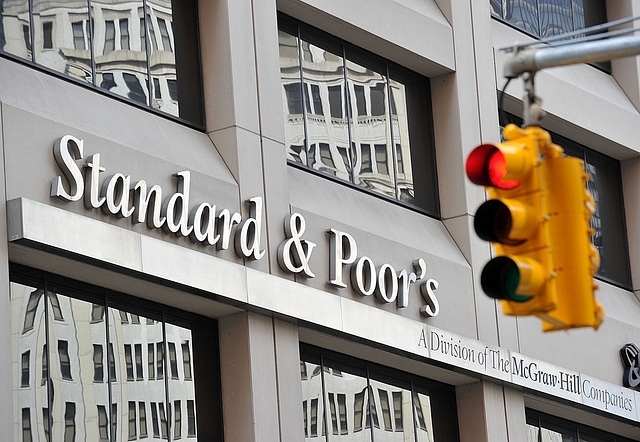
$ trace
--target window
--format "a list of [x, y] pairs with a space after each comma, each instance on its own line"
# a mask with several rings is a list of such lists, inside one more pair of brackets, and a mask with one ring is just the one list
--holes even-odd
[[54, 318], [55, 320], [59, 321], [63, 321], [64, 319], [62, 313], [62, 312], [58, 298], [56, 294], [51, 292], [48, 292], [48, 296], [49, 302], [53, 312]]
[[22, 408], [22, 442], [32, 442], [31, 416], [30, 408]]
[[142, 345], [140, 344], [135, 344], [134, 348], [135, 352], [135, 358], [136, 376], [136, 380], [144, 380], [143, 373], [142, 350]]
[[97, 405], [98, 413], [98, 429], [100, 441], [108, 441], [108, 420], [105, 406], [101, 405]]
[[[603, 280], [626, 289], [631, 289], [631, 276], [630, 265], [628, 256], [626, 226], [624, 210], [620, 164], [616, 159], [609, 157], [555, 133], [550, 132], [553, 142], [559, 145], [563, 148], [566, 155], [577, 157], [584, 161], [586, 171], [589, 175], [587, 186], [596, 203], [596, 211], [591, 220], [591, 226], [595, 232], [592, 241], [599, 253], [601, 262], [596, 276]], [[522, 125], [522, 120], [515, 116], [506, 113], [506, 122]]]
[[63, 379], [72, 380], [71, 369], [71, 364], [68, 349], [68, 342], [64, 340], [58, 340], [58, 352], [60, 363], [60, 369], [61, 375]]
[[139, 409], [138, 408], [139, 424], [139, 430], [140, 436], [141, 438], [146, 437], [147, 437], [148, 434], [147, 429], [147, 424], [146, 413], [145, 402], [140, 402], [138, 403]]
[[64, 420], [65, 418], [64, 437], [64, 442], [74, 442], [76, 433], [75, 428], [75, 420], [76, 408], [75, 403], [69, 402], [65, 402], [65, 413]]
[[536, 37], [543, 38], [570, 32], [606, 22], [605, 0], [490, 0], [491, 10], [492, 15]]
[[[302, 377], [304, 433], [308, 437], [325, 435], [324, 422], [328, 427], [329, 434], [347, 436], [352, 432], [358, 440], [433, 440], [442, 441], [458, 439], [454, 388], [449, 386], [359, 360], [306, 345], [301, 343], [301, 358], [310, 370], [323, 376]], [[390, 436], [389, 432], [402, 433]]]
[[96, 304], [92, 304], [91, 317], [91, 322], [99, 322], [103, 320], [104, 316], [104, 306]]
[[128, 424], [129, 422], [128, 431], [128, 436], [129, 440], [133, 440], [137, 438], [136, 406], [136, 402], [129, 401], [128, 406]]
[[21, 369], [21, 387], [28, 387], [30, 384], [30, 351], [27, 351], [22, 354]]
[[176, 347], [174, 343], [170, 342], [168, 343], [169, 349], [169, 355], [171, 374], [172, 379], [178, 379], [178, 371], [177, 360]]
[[127, 378], [128, 381], [133, 381], [134, 379], [134, 371], [131, 345], [129, 344], [124, 344], [125, 358]]
[[181, 401], [178, 400], [174, 402], [174, 439], [178, 439], [181, 438], [182, 429], [181, 418]]
[[155, 344], [151, 343], [149, 344], [148, 345], [148, 378], [151, 380], [155, 379], [155, 360], [154, 356]]
[[103, 382], [104, 380], [103, 352], [103, 347], [99, 344], [93, 344], [93, 352], [94, 374], [94, 382]]
[[432, 128], [429, 80], [415, 73], [283, 15], [279, 15], [279, 40], [281, 77], [287, 156], [290, 164], [332, 176], [373, 193], [411, 206], [433, 216], [439, 216], [439, 208]]
[[157, 374], [156, 378], [159, 379], [163, 379], [164, 371], [164, 343], [157, 343]]
[[[96, 287], [11, 264], [10, 299], [12, 312], [24, 312], [33, 293], [55, 293], [64, 309], [66, 322], [62, 324], [56, 321], [53, 314], [41, 315], [42, 320], [33, 322], [34, 334], [22, 335], [23, 321], [12, 321], [12, 389], [19, 392], [22, 387], [33, 387], [31, 380], [34, 364], [39, 368], [42, 360], [43, 382], [36, 395], [24, 393], [21, 401], [16, 401], [14, 414], [20, 417], [24, 408], [38, 411], [38, 419], [25, 417], [22, 423], [17, 420], [16, 432], [35, 432], [33, 439], [43, 438], [43, 420], [56, 437], [65, 442], [76, 440], [86, 433], [101, 441], [149, 438], [152, 432], [159, 437], [171, 439], [187, 435], [221, 440], [221, 421], [218, 350], [217, 327], [213, 320]], [[194, 381], [186, 382], [161, 380], [144, 382], [137, 387], [121, 380], [127, 377], [137, 380], [144, 378], [144, 349], [150, 349], [151, 373], [156, 373], [156, 360], [162, 361], [167, 336], [182, 340], [189, 355], [186, 359]], [[134, 326], [120, 324], [121, 311], [126, 312], [129, 318], [154, 318]], [[90, 319], [95, 305], [104, 305], [104, 320], [93, 323]], [[195, 417], [196, 400], [208, 418], [197, 423]], [[195, 373], [207, 373], [202, 379], [195, 382]], [[152, 418], [152, 429], [148, 429], [147, 410]], [[178, 372], [181, 363], [176, 362], [170, 370]], [[78, 433], [77, 418], [83, 422], [82, 431]], [[48, 370], [47, 357], [55, 364]], [[172, 351], [177, 358], [178, 350], [174, 344]], [[150, 412], [146, 407], [153, 400]], [[157, 350], [160, 359], [153, 358]], [[118, 370], [121, 384], [116, 378]], [[161, 377], [164, 370], [161, 362]]]
[[43, 408], [42, 411], [43, 423], [45, 438], [46, 441], [50, 441], [50, 436], [49, 438], [50, 433], [51, 423], [51, 416], [48, 408]]
[[[18, 1], [10, 8], [0, 9], [0, 22], [5, 24], [0, 33], [0, 53], [26, 61], [39, 68], [93, 88], [100, 88], [131, 103], [160, 113], [199, 128], [204, 127], [199, 42], [197, 0], [166, 0], [159, 2], [112, 0], [82, 0], [71, 4], [45, 3]], [[176, 82], [171, 99], [157, 103], [149, 90], [152, 74], [163, 83], [170, 81]], [[159, 50], [170, 52], [169, 56], [153, 58], [152, 53]], [[35, 23], [35, 29], [30, 29], [30, 23]]]
[[189, 342], [187, 341], [182, 343], [182, 354], [183, 360], [184, 380], [192, 380], [191, 367], [191, 360]]
[[527, 442], [550, 441], [585, 442], [631, 442], [631, 439], [622, 437], [580, 424], [565, 420], [530, 409], [526, 409], [527, 437]]
[[26, 309], [23, 329], [23, 333], [33, 329], [35, 318], [36, 311], [40, 300], [40, 298], [43, 292], [40, 290], [35, 290], [30, 294]]

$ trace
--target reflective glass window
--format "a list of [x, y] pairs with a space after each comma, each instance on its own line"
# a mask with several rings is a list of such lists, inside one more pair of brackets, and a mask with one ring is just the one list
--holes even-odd
[[[417, 74], [286, 16], [279, 15], [280, 65], [287, 159], [293, 164], [298, 164], [318, 172], [333, 176], [379, 195], [417, 207], [434, 216], [439, 216], [435, 159], [431, 129], [432, 125], [429, 80]], [[420, 165], [421, 174], [414, 174], [413, 164]]]
[[302, 360], [301, 377], [303, 396], [302, 409], [305, 440], [313, 441], [326, 434], [327, 440], [362, 441], [380, 440], [401, 442], [406, 441], [429, 442], [458, 441], [454, 388], [400, 372], [302, 344], [301, 349]]
[[[159, 305], [150, 306], [149, 301], [129, 303], [132, 298], [93, 287], [77, 286], [74, 282], [51, 276], [46, 278], [28, 269], [11, 277], [11, 324], [13, 340], [13, 388], [17, 395], [16, 402], [21, 407], [15, 411], [23, 416], [23, 433], [48, 434], [46, 440], [68, 441], [93, 440], [123, 440], [148, 436], [146, 403], [150, 403], [153, 434], [165, 438], [191, 437], [196, 441], [202, 428], [205, 440], [220, 440], [221, 414], [218, 401], [211, 397], [211, 391], [220, 392], [216, 382], [217, 364], [211, 354], [216, 352], [215, 322], [168, 309]], [[168, 339], [174, 343], [173, 349], [178, 357], [175, 342], [186, 343], [189, 356], [182, 359], [188, 363], [191, 377], [200, 372], [207, 374], [200, 382], [185, 382], [181, 378], [155, 379], [151, 376], [144, 382], [130, 382], [126, 380], [144, 380], [145, 354], [142, 350], [151, 348], [151, 374], [156, 373], [154, 353], [159, 354], [160, 362]], [[196, 418], [196, 404], [199, 390], [202, 394], [207, 419], [200, 423]], [[44, 315], [50, 304], [53, 309], [54, 298], [65, 317], [65, 322], [56, 320], [53, 314]], [[154, 318], [137, 324], [121, 323], [124, 316]], [[42, 367], [42, 382], [31, 382], [33, 367]], [[91, 321], [97, 306], [104, 306], [104, 320]], [[33, 317], [31, 328], [22, 334], [26, 315]], [[185, 402], [187, 425], [182, 425]], [[171, 369], [177, 372], [180, 365], [176, 363]], [[108, 360], [109, 372], [104, 372]]]
[[527, 442], [631, 442], [631, 439], [626, 438], [591, 427], [543, 413], [530, 409], [526, 409], [527, 437]]
[[[27, 60], [61, 75], [91, 86], [102, 88], [120, 97], [202, 127], [203, 123], [201, 80], [199, 61], [196, 1], [162, 0], [82, 0], [72, 3], [49, 2], [42, 0], [13, 0], [0, 5], [0, 53]], [[149, 78], [157, 79], [152, 86], [156, 91], [166, 87], [172, 94], [170, 99], [163, 99], [160, 93], [153, 94], [149, 89]], [[178, 102], [178, 91], [182, 101]]]

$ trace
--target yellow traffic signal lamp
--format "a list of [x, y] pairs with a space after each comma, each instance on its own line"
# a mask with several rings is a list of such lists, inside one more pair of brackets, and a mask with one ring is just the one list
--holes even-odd
[[543, 321], [544, 331], [586, 326], [597, 328], [603, 317], [602, 309], [593, 296], [593, 277], [598, 267], [597, 252], [590, 243], [591, 230], [588, 222], [593, 214], [593, 200], [585, 188], [586, 178], [581, 160], [562, 156], [563, 149], [551, 143], [549, 134], [538, 127], [520, 128], [511, 124], [504, 128], [505, 143], [484, 144], [471, 151], [466, 163], [466, 173], [471, 181], [486, 188], [490, 198], [478, 208], [474, 220], [474, 229], [480, 238], [492, 243], [496, 256], [484, 266], [481, 276], [481, 286], [489, 297], [501, 300], [505, 314], [520, 316], [537, 314]]

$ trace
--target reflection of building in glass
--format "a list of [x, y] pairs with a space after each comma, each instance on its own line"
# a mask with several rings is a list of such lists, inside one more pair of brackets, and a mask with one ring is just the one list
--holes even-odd
[[82, 82], [94, 85], [115, 94], [175, 116], [181, 116], [179, 105], [172, 4], [170, 0], [156, 0], [143, 2], [128, 0], [99, 0], [90, 2], [82, 1], [71, 3], [62, 1], [50, 2], [35, 0], [30, 10], [30, 2], [23, 0], [5, 0], [3, 4], [0, 50], [43, 66]]
[[433, 442], [433, 426], [431, 412], [431, 401], [429, 395], [414, 389], [402, 387], [368, 377], [365, 372], [359, 375], [309, 362], [302, 360], [301, 365], [301, 372], [303, 399], [303, 423], [305, 440], [315, 440], [329, 434], [332, 440], [367, 441], [375, 440], [388, 441], [406, 441]]
[[25, 441], [53, 440], [72, 441], [133, 440], [146, 437], [157, 437], [174, 439], [196, 437], [195, 398], [192, 363], [192, 337], [189, 329], [162, 321], [159, 314], [150, 319], [125, 310], [105, 308], [104, 304], [89, 302], [50, 292], [45, 297], [42, 289], [12, 284], [12, 322], [14, 350], [20, 363], [14, 365], [14, 388], [21, 413], [21, 427], [16, 429]]
[[[334, 176], [395, 199], [416, 204], [410, 133], [407, 97], [409, 91], [406, 84], [391, 75], [391, 69], [383, 61], [371, 60], [361, 54], [345, 55], [335, 50], [330, 50], [281, 29], [279, 36], [281, 73], [285, 119], [285, 140], [289, 160]], [[419, 143], [415, 143], [414, 149], [418, 149]]]

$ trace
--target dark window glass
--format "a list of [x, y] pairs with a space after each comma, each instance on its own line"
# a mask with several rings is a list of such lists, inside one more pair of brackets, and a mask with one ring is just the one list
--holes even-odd
[[28, 387], [30, 383], [30, 351], [27, 351], [22, 354], [21, 363], [21, 387]]
[[164, 19], [158, 18], [158, 24], [163, 44], [163, 48], [165, 51], [172, 52], [172, 49], [171, 42], [167, 25]]
[[192, 400], [187, 400], [187, 420], [188, 436], [196, 436], [196, 425], [195, 406], [195, 402]]
[[181, 412], [181, 401], [177, 400], [174, 403], [174, 439], [180, 439], [182, 431]]
[[50, 441], [51, 416], [48, 408], [43, 408], [42, 411], [44, 432], [46, 442]]
[[106, 409], [106, 407], [102, 405], [97, 405], [98, 413], [98, 430], [100, 441], [108, 441], [108, 419]]
[[129, 21], [127, 18], [119, 19], [120, 35], [120, 40], [121, 48], [119, 49], [125, 50], [130, 50], [129, 31]]
[[631, 442], [631, 440], [620, 436], [581, 424], [562, 419], [530, 409], [526, 409], [527, 435], [527, 442], [551, 441], [574, 442]]
[[26, 309], [23, 329], [23, 333], [32, 329], [33, 329], [35, 318], [37, 308], [43, 291], [39, 289], [35, 290], [30, 294]]
[[135, 354], [136, 381], [137, 380], [142, 380], [144, 379], [143, 372], [142, 349], [142, 345], [140, 344], [135, 344], [134, 348]]
[[32, 436], [31, 417], [30, 408], [22, 408], [22, 442], [32, 442]]
[[45, 22], [42, 24], [43, 34], [43, 49], [53, 49], [53, 22]]
[[76, 407], [75, 403], [69, 402], [65, 402], [64, 429], [64, 442], [75, 442], [76, 428], [75, 423]]
[[81, 50], [85, 50], [86, 48], [84, 30], [84, 24], [82, 21], [72, 22], [72, 31], [73, 35], [74, 49]]
[[105, 21], [105, 41], [103, 53], [105, 55], [115, 50], [115, 26], [114, 21]]
[[139, 427], [140, 437], [142, 438], [147, 436], [148, 435], [146, 413], [145, 402], [140, 402], [138, 403], [139, 409], [139, 413], [138, 411], [139, 419]]
[[112, 403], [111, 406], [111, 434], [114, 435], [113, 439], [116, 439], [117, 431], [117, 424], [118, 412], [117, 410], [118, 406], [116, 403]]
[[155, 350], [155, 346], [153, 343], [149, 343], [151, 344], [148, 344], [148, 378], [151, 380], [155, 379], [155, 356], [154, 358]]
[[172, 379], [178, 379], [178, 371], [177, 358], [176, 347], [174, 343], [170, 342], [168, 343], [169, 351], [169, 355], [171, 374]]
[[[439, 209], [435, 160], [435, 151], [433, 146], [429, 80], [419, 75], [320, 31], [281, 14], [279, 18], [280, 63], [285, 115], [285, 142], [288, 159], [314, 170], [331, 175], [367, 190], [421, 209], [432, 216], [439, 216]], [[362, 151], [366, 145], [375, 146], [375, 160], [378, 167], [372, 167], [371, 150], [368, 157]], [[320, 161], [315, 157], [320, 153]]]
[[163, 379], [164, 373], [164, 344], [162, 343], [157, 343], [157, 374], [156, 378], [159, 379]]
[[128, 436], [129, 440], [133, 440], [137, 438], [137, 428], [136, 407], [136, 403], [132, 401], [128, 401]]
[[156, 437], [160, 437], [160, 434], [158, 418], [157, 404], [155, 402], [151, 402], [151, 410], [152, 420], [153, 436]]
[[103, 349], [102, 345], [98, 344], [93, 344], [93, 352], [94, 374], [94, 382], [104, 382], [104, 376], [103, 353]]
[[72, 380], [71, 369], [71, 364], [68, 349], [68, 342], [64, 340], [58, 340], [58, 352], [60, 363], [60, 369], [61, 375], [63, 379]]
[[103, 320], [104, 316], [104, 306], [97, 304], [93, 304], [91, 314], [91, 322], [98, 322]]
[[136, 75], [128, 73], [122, 73], [125, 83], [129, 90], [128, 95], [127, 93], [128, 98], [143, 104], [147, 102], [146, 96], [142, 87], [139, 80]]
[[64, 320], [63, 316], [58, 297], [55, 293], [49, 292], [48, 294], [49, 302], [53, 312], [54, 318], [55, 320], [62, 321]]
[[191, 361], [189, 341], [182, 343], [182, 354], [183, 362], [184, 380], [192, 380], [191, 365]]
[[127, 380], [130, 381], [134, 380], [134, 371], [132, 353], [132, 349], [130, 344], [124, 344], [125, 360], [126, 368]]

